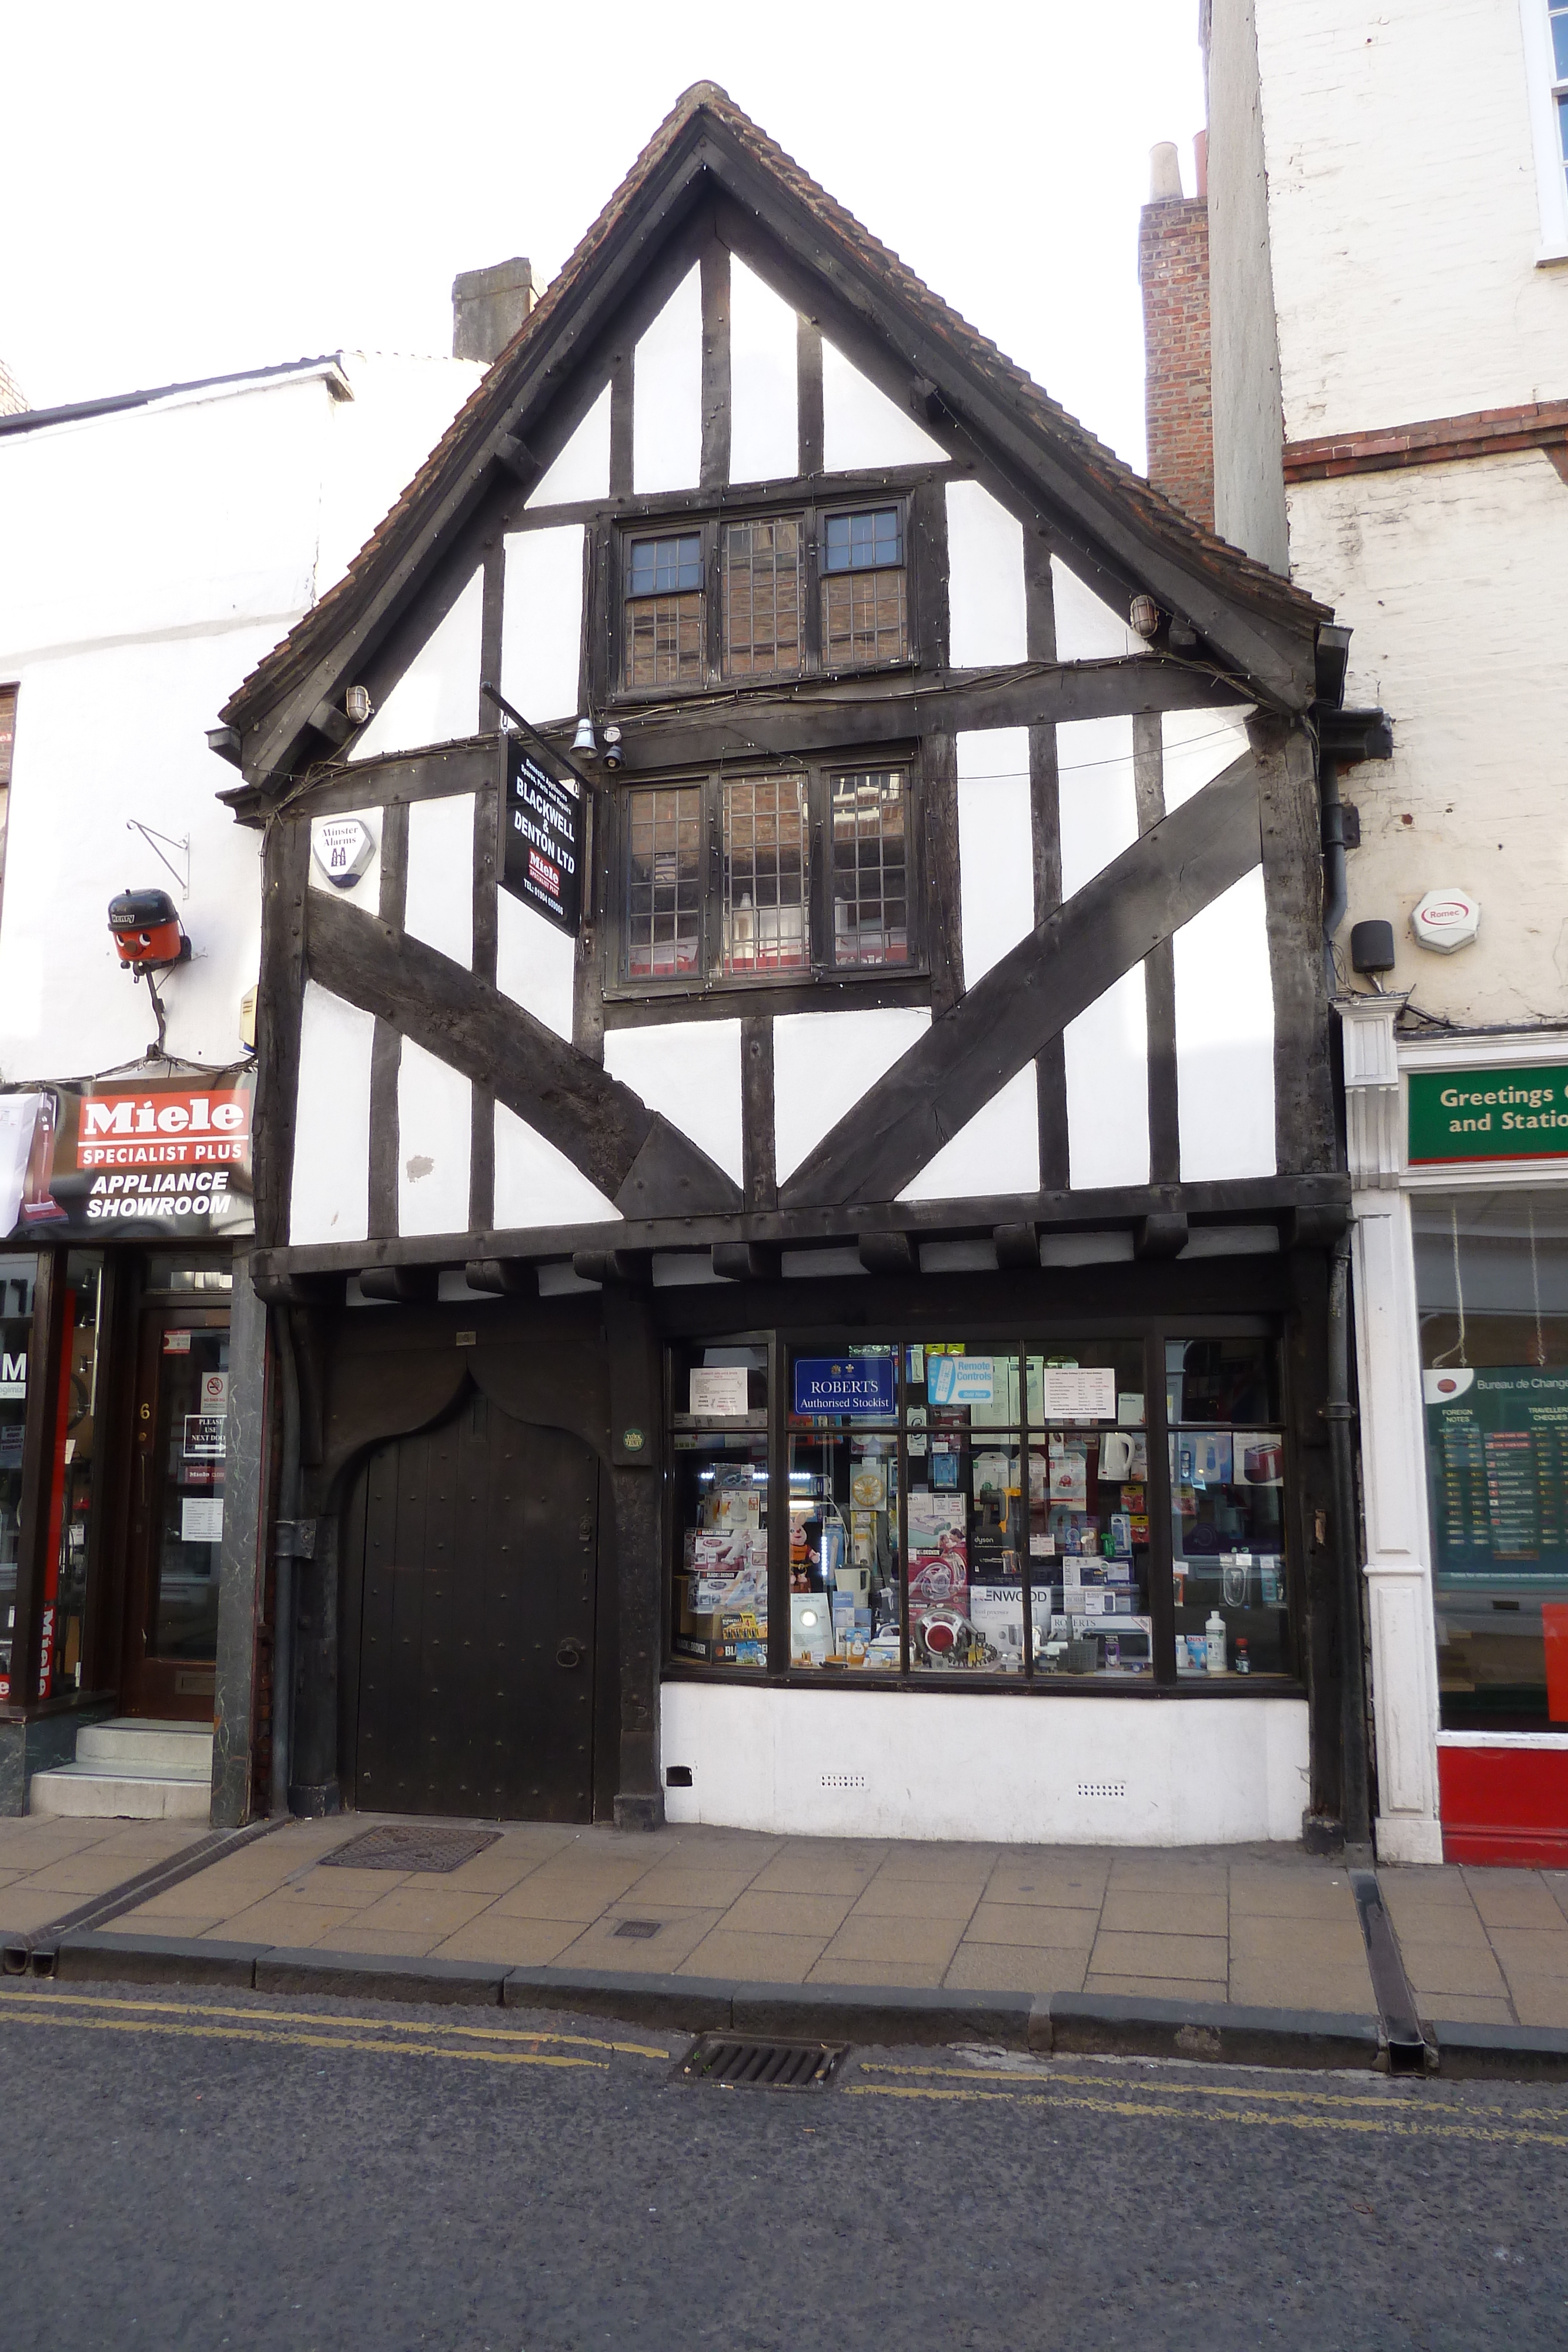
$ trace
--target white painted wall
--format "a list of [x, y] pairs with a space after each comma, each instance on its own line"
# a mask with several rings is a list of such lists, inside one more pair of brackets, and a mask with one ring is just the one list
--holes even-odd
[[898, 1007], [870, 1010], [789, 1015], [774, 1021], [776, 1170], [780, 1184], [792, 1174], [817, 1144], [930, 1025], [930, 1013], [925, 1008]]
[[798, 415], [797, 314], [734, 254], [730, 265], [731, 432], [730, 478], [738, 483], [794, 477], [799, 470]]
[[822, 339], [824, 459], [826, 471], [833, 472], [943, 460], [947, 454], [915, 421], [913, 416], [893, 403], [826, 338]]
[[1070, 1181], [1073, 1189], [1145, 1184], [1150, 1181], [1148, 1129], [1147, 1027], [1143, 967], [1128, 971], [1063, 1030], [1068, 1108]]
[[464, 1234], [469, 1229], [472, 1091], [470, 1080], [405, 1037], [402, 1045], [398, 1089], [399, 1142], [398, 1181], [398, 1229], [401, 1236]]
[[[689, 1767], [694, 1785], [664, 1792], [667, 1818], [786, 1834], [1053, 1844], [1183, 1845], [1298, 1840], [1309, 1791], [1306, 1702], [1286, 1698], [1143, 1704], [1114, 1696], [1030, 1699], [977, 1694], [784, 1690], [670, 1681], [661, 1688], [662, 1764]], [[1124, 1784], [1126, 1796], [1108, 1801], [1079, 1794], [1082, 1782]], [[829, 1786], [831, 1780], [864, 1780], [863, 1787]]]
[[471, 737], [479, 728], [483, 574], [477, 570], [351, 746], [350, 759], [359, 760]]
[[692, 1021], [607, 1031], [604, 1037], [604, 1067], [694, 1142], [739, 1183], [742, 1179], [741, 1022]]
[[503, 888], [497, 891], [497, 984], [499, 991], [525, 1008], [557, 1034], [570, 1041], [572, 1036], [575, 945], [572, 938]]
[[1164, 804], [1168, 814], [1181, 806], [1249, 750], [1246, 719], [1250, 709], [1221, 708], [1164, 713], [1162, 719]]
[[1034, 928], [1033, 856], [1027, 729], [963, 731], [956, 736], [961, 927], [965, 986], [968, 989]]
[[367, 1238], [371, 1052], [374, 1017], [308, 980], [303, 1001], [289, 1232], [291, 1244], [361, 1241]]
[[[1523, 1022], [1568, 1015], [1568, 836], [1562, 821], [1563, 747], [1568, 737], [1568, 667], [1562, 658], [1559, 616], [1568, 597], [1568, 491], [1542, 451], [1298, 486], [1290, 494], [1295, 574], [1353, 627], [1347, 702], [1383, 705], [1395, 719], [1395, 758], [1346, 771], [1341, 789], [1362, 813], [1362, 846], [1348, 857], [1350, 901], [1339, 944], [1347, 949], [1350, 924], [1376, 916], [1394, 922], [1397, 961], [1388, 987], [1414, 990], [1424, 1011], [1466, 1024]], [[1448, 958], [1417, 948], [1409, 935], [1408, 913], [1428, 887], [1459, 884], [1478, 894], [1483, 919], [1477, 944]]]
[[1060, 661], [1101, 659], [1145, 651], [1144, 644], [1130, 629], [1124, 617], [1116, 614], [1057, 556], [1052, 555], [1051, 567], [1057, 656]]
[[500, 691], [525, 717], [538, 725], [578, 712], [583, 612], [583, 527], [571, 525], [507, 535], [503, 612]]
[[1371, 16], [1360, 0], [1255, 0], [1269, 212], [1287, 441], [1563, 396], [1568, 279], [1538, 268], [1541, 219], [1520, 0], [1402, 0]]
[[1057, 730], [1062, 899], [1069, 898], [1139, 838], [1133, 761], [1132, 718], [1121, 716], [1063, 723]]
[[973, 667], [1022, 662], [1027, 655], [1022, 525], [978, 482], [961, 480], [946, 484], [946, 501], [949, 563], [950, 661], [955, 667]]
[[1006, 1083], [976, 1116], [960, 1128], [897, 1197], [913, 1202], [1032, 1193], [1040, 1190], [1038, 1085], [1032, 1060]]
[[342, 365], [354, 394], [350, 402], [335, 402], [329, 410], [327, 449], [320, 484], [314, 593], [318, 598], [339, 579], [399, 495], [420, 470], [458, 410], [477, 387], [486, 372], [482, 364], [439, 356], [359, 352], [343, 354]]
[[608, 383], [575, 429], [524, 503], [531, 509], [592, 500], [604, 501], [609, 496], [612, 394]]
[[475, 795], [460, 794], [413, 803], [408, 812], [408, 851], [404, 926], [406, 931], [467, 970], [472, 965], [474, 866]]
[[622, 1221], [620, 1211], [551, 1142], [499, 1103], [495, 1113], [495, 1225], [499, 1231], [549, 1225]]
[[699, 270], [695, 265], [635, 346], [633, 360], [633, 487], [637, 496], [695, 487], [699, 479], [701, 446], [701, 297]]
[[1259, 866], [1174, 933], [1173, 942], [1181, 1180], [1191, 1182], [1272, 1175], [1276, 1170], [1273, 1000], [1262, 868]]

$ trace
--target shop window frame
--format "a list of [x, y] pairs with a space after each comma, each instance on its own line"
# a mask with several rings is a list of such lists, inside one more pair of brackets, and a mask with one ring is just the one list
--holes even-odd
[[[831, 992], [852, 1001], [926, 1001], [931, 979], [924, 847], [925, 792], [916, 747], [896, 744], [840, 755], [815, 751], [797, 757], [737, 761], [663, 776], [641, 775], [610, 793], [610, 864], [604, 997], [607, 1003], [701, 997]], [[806, 955], [802, 962], [770, 970], [723, 970], [727, 856], [725, 827], [726, 790], [744, 782], [804, 775], [807, 815]], [[898, 772], [904, 782], [904, 960], [841, 963], [835, 960], [832, 786], [839, 778], [873, 772]], [[690, 971], [664, 974], [631, 971], [630, 860], [632, 803], [635, 793], [685, 788], [700, 792], [697, 961]]]
[[[676, 1357], [694, 1343], [767, 1345], [768, 1352], [768, 1643], [765, 1672], [685, 1658], [673, 1650], [673, 1566], [676, 1538], [674, 1478], [665, 1475], [660, 1567], [663, 1676], [753, 1688], [1001, 1694], [1060, 1698], [1101, 1697], [1137, 1701], [1307, 1697], [1304, 1533], [1290, 1349], [1279, 1314], [1186, 1314], [1153, 1318], [1039, 1316], [1000, 1328], [994, 1321], [935, 1313], [916, 1319], [902, 1313], [866, 1323], [850, 1339], [843, 1325], [784, 1325], [667, 1336], [664, 1350], [664, 1399], [666, 1460], [676, 1428], [694, 1429], [700, 1423], [675, 1409]], [[1037, 1674], [1029, 1641], [1022, 1672], [934, 1672], [911, 1662], [908, 1600], [906, 1402], [902, 1396], [905, 1347], [945, 1336], [1019, 1354], [1057, 1341], [1138, 1343], [1143, 1354], [1148, 1461], [1149, 1572], [1154, 1657], [1148, 1675]], [[1207, 1677], [1177, 1675], [1166, 1386], [1166, 1342], [1207, 1338], [1262, 1338], [1276, 1350], [1287, 1496], [1282, 1520], [1285, 1605], [1292, 1673]], [[832, 1671], [792, 1666], [789, 1657], [789, 1413], [783, 1381], [791, 1353], [830, 1353], [862, 1339], [889, 1340], [901, 1370], [896, 1454], [900, 1497], [900, 1657], [898, 1669]], [[1009, 1441], [1028, 1444], [1027, 1383], [1020, 1381], [1020, 1421]], [[699, 1424], [717, 1433], [738, 1424], [716, 1416]]]

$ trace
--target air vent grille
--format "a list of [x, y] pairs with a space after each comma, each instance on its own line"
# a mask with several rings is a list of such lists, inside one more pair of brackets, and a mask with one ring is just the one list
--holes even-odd
[[864, 1790], [868, 1785], [865, 1774], [848, 1772], [823, 1772], [821, 1777], [821, 1787], [825, 1790]]
[[1077, 1785], [1078, 1797], [1082, 1800], [1095, 1801], [1118, 1801], [1126, 1799], [1127, 1786], [1125, 1780], [1081, 1780]]

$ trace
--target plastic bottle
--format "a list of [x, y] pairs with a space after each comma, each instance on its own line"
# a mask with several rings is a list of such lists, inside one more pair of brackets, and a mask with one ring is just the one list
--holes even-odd
[[1209, 1674], [1225, 1674], [1228, 1670], [1226, 1625], [1217, 1607], [1211, 1612], [1206, 1623], [1207, 1651], [1207, 1669]]

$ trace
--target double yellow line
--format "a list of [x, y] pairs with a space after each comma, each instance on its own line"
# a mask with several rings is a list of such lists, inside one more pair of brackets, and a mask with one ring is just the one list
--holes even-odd
[[380, 2018], [345, 2017], [202, 2003], [128, 2000], [50, 1988], [47, 1992], [0, 1992], [0, 2022], [206, 2041], [239, 2042], [319, 2050], [367, 2051], [393, 2055], [434, 2057], [499, 2065], [607, 2072], [613, 2054], [668, 2061], [674, 2054], [668, 2048], [577, 2035], [455, 2023], [435, 2028]]
[[[1066, 2073], [1052, 2066], [1049, 2074], [938, 2065], [911, 2067], [863, 2061], [847, 2089], [850, 2095], [917, 2101], [1018, 2105], [1034, 2108], [1063, 2108], [1112, 2116], [1213, 2124], [1276, 2126], [1320, 2132], [1568, 2148], [1568, 2108], [1416, 2105], [1421, 2091], [1362, 2094], [1245, 2084], [1233, 2086], [1174, 2078], [1140, 2081], [1137, 2096], [1114, 2095], [1101, 2074]], [[918, 2082], [872, 2082], [861, 2078], [871, 2075], [915, 2076]], [[1516, 2127], [1539, 2123], [1556, 2124], [1556, 2131]], [[1489, 2116], [1508, 2119], [1499, 2125], [1479, 2120]], [[934, 2078], [960, 2078], [952, 2088]], [[1349, 2115], [1328, 2111], [1341, 2109], [1371, 2110]], [[1009, 2088], [982, 2088], [985, 2084], [1007, 2084]]]

